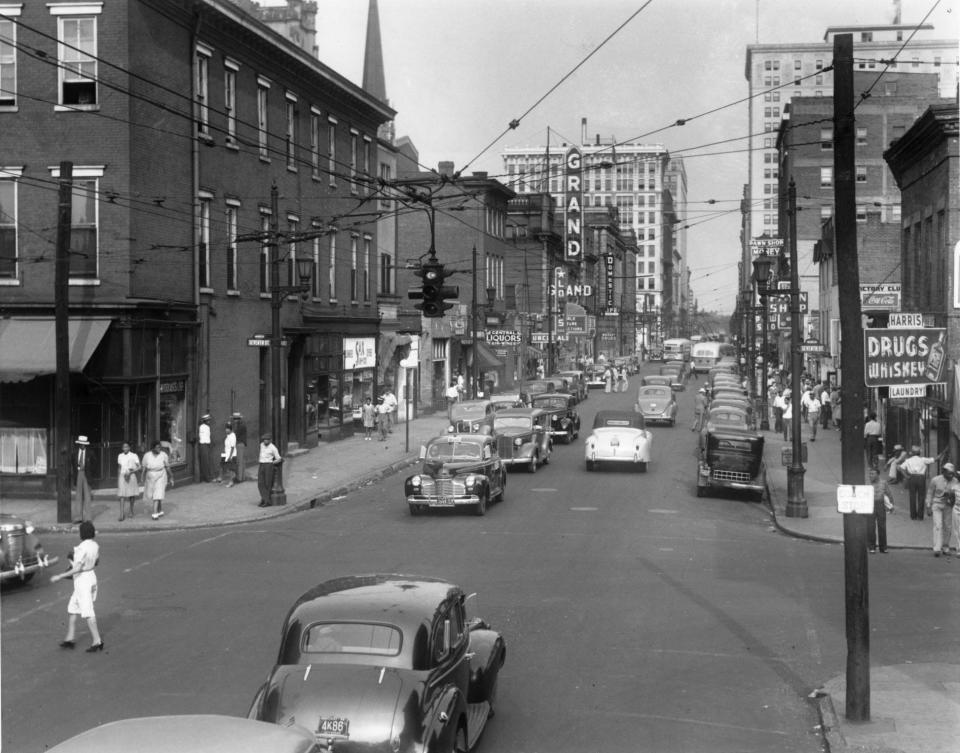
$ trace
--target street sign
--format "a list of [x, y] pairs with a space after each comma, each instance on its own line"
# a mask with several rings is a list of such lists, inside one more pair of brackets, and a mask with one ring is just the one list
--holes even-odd
[[[246, 340], [249, 347], [271, 347], [271, 336], [256, 334]], [[289, 346], [289, 342], [288, 338], [282, 337], [280, 341], [281, 348]]]
[[812, 354], [820, 354], [824, 352], [823, 344], [813, 339], [812, 341], [807, 341], [799, 344], [799, 350], [801, 353]]
[[500, 330], [489, 330], [486, 334], [486, 339], [487, 343], [497, 345], [517, 345], [522, 342], [522, 338], [520, 332], [516, 331]]
[[837, 508], [840, 513], [872, 514], [874, 510], [874, 489], [872, 485], [840, 485], [837, 489]]

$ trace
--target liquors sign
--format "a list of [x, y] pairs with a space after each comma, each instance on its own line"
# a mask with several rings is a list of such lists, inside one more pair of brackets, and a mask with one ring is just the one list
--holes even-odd
[[565, 158], [565, 222], [564, 229], [565, 257], [567, 261], [580, 263], [582, 257], [582, 211], [583, 197], [582, 174], [582, 155], [579, 149], [572, 146], [567, 152]]
[[943, 328], [905, 327], [901, 328], [873, 328], [864, 330], [864, 350], [865, 386], [872, 387], [902, 385], [926, 385], [944, 383], [946, 375], [945, 337], [947, 331]]

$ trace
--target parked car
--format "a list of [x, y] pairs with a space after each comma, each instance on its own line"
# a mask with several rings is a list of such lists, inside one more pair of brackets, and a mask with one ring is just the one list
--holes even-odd
[[465, 592], [456, 585], [434, 578], [385, 574], [345, 576], [319, 584], [299, 597], [284, 619], [277, 661], [263, 686], [257, 691], [248, 716], [281, 725], [310, 723], [323, 751], [400, 751], [414, 753], [459, 753], [471, 750], [494, 711], [500, 669], [505, 662], [506, 647], [503, 637], [480, 618], [467, 619]]
[[568, 444], [572, 443], [579, 435], [580, 425], [580, 419], [575, 408], [577, 402], [574, 395], [563, 393], [548, 393], [532, 396], [532, 407], [542, 409], [549, 414], [550, 434]]
[[[501, 394], [491, 395], [490, 400], [493, 405], [495, 413], [505, 410], [525, 407], [525, 393], [514, 392], [514, 393]], [[493, 422], [496, 424], [496, 420]]]
[[751, 424], [750, 414], [742, 407], [727, 405], [720, 405], [713, 407], [712, 405], [708, 410], [707, 415], [703, 425], [703, 433], [711, 428], [740, 427], [745, 430], [750, 430]]
[[628, 464], [642, 472], [646, 472], [651, 459], [653, 435], [645, 426], [643, 414], [630, 411], [614, 411], [604, 410], [597, 413], [594, 420], [592, 432], [585, 442], [585, 452], [586, 470], [592, 471], [598, 468], [600, 464]]
[[739, 396], [727, 394], [716, 397], [712, 399], [709, 406], [711, 409], [732, 407], [743, 411], [746, 415], [747, 424], [754, 427], [754, 412], [753, 403], [745, 396]]
[[655, 422], [664, 423], [670, 426], [675, 426], [678, 407], [673, 391], [670, 386], [656, 385], [642, 385], [638, 390], [638, 397], [636, 407], [637, 411], [643, 415], [646, 425]]
[[535, 380], [527, 381], [522, 384], [522, 391], [530, 398], [537, 394], [553, 393], [556, 389], [556, 383], [548, 379]]
[[506, 467], [524, 466], [530, 473], [535, 473], [541, 464], [548, 464], [552, 451], [552, 437], [549, 430], [550, 414], [539, 408], [514, 408], [497, 412], [495, 419], [495, 427], [499, 456]]
[[730, 408], [717, 408], [710, 411], [710, 419], [699, 438], [698, 451], [697, 497], [704, 497], [713, 488], [726, 488], [749, 491], [761, 499], [766, 485], [765, 465], [763, 460], [764, 438], [747, 425], [731, 420], [720, 420], [721, 418], [732, 419], [736, 417]]
[[297, 724], [283, 726], [244, 718], [218, 715], [173, 715], [126, 719], [105, 723], [77, 735], [49, 749], [48, 753], [172, 753], [221, 753], [228, 750], [234, 753], [321, 753], [326, 747], [321, 748], [312, 732]]
[[586, 381], [588, 389], [604, 389], [606, 384], [605, 375], [605, 369], [597, 369], [595, 368], [587, 373]]
[[680, 391], [685, 390], [686, 382], [688, 375], [687, 369], [682, 362], [673, 361], [666, 365], [660, 367], [659, 371], [660, 375], [670, 377], [670, 387], [675, 391]]
[[453, 404], [450, 409], [450, 426], [448, 430], [453, 433], [493, 433], [495, 408], [492, 401], [487, 399], [463, 401]]
[[499, 455], [496, 438], [488, 434], [447, 434], [435, 438], [421, 448], [420, 457], [422, 465], [419, 472], [407, 478], [404, 486], [406, 498], [411, 514], [417, 515], [430, 509], [450, 509], [467, 506], [477, 515], [484, 515], [490, 501], [504, 501], [507, 471]]
[[641, 385], [648, 386], [662, 386], [671, 387], [672, 381], [671, 375], [663, 375], [658, 374], [654, 375], [646, 375], [641, 378]]
[[573, 392], [578, 395], [578, 399], [582, 401], [587, 399], [589, 395], [589, 388], [587, 384], [586, 372], [579, 370], [569, 370], [559, 372], [560, 375], [570, 380], [570, 384]]
[[0, 513], [0, 582], [29, 582], [37, 572], [56, 564], [60, 558], [46, 554], [41, 542], [35, 534], [33, 524], [24, 519], [10, 514]]
[[647, 352], [647, 361], [655, 361], [662, 362], [664, 359], [664, 352], [662, 346], [658, 345], [652, 345]]

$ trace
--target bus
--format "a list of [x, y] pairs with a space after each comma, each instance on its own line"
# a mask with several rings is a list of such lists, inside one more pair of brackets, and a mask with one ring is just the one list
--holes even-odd
[[735, 350], [732, 345], [725, 343], [710, 341], [704, 341], [693, 344], [692, 349], [692, 371], [706, 373], [725, 356], [735, 356]]
[[691, 358], [691, 340], [683, 338], [673, 338], [663, 341], [663, 357], [664, 361], [678, 361], [689, 362]]

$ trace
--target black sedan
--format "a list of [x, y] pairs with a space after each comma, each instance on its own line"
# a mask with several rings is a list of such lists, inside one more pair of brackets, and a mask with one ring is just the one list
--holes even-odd
[[356, 751], [395, 751], [399, 753], [466, 753], [473, 747], [494, 710], [499, 672], [506, 654], [504, 639], [480, 619], [467, 620], [465, 605], [467, 597], [458, 586], [438, 579], [385, 574], [347, 576], [321, 583], [298, 598], [284, 621], [277, 663], [255, 697], [248, 716], [285, 726], [297, 724], [312, 729], [323, 749], [337, 753]]

